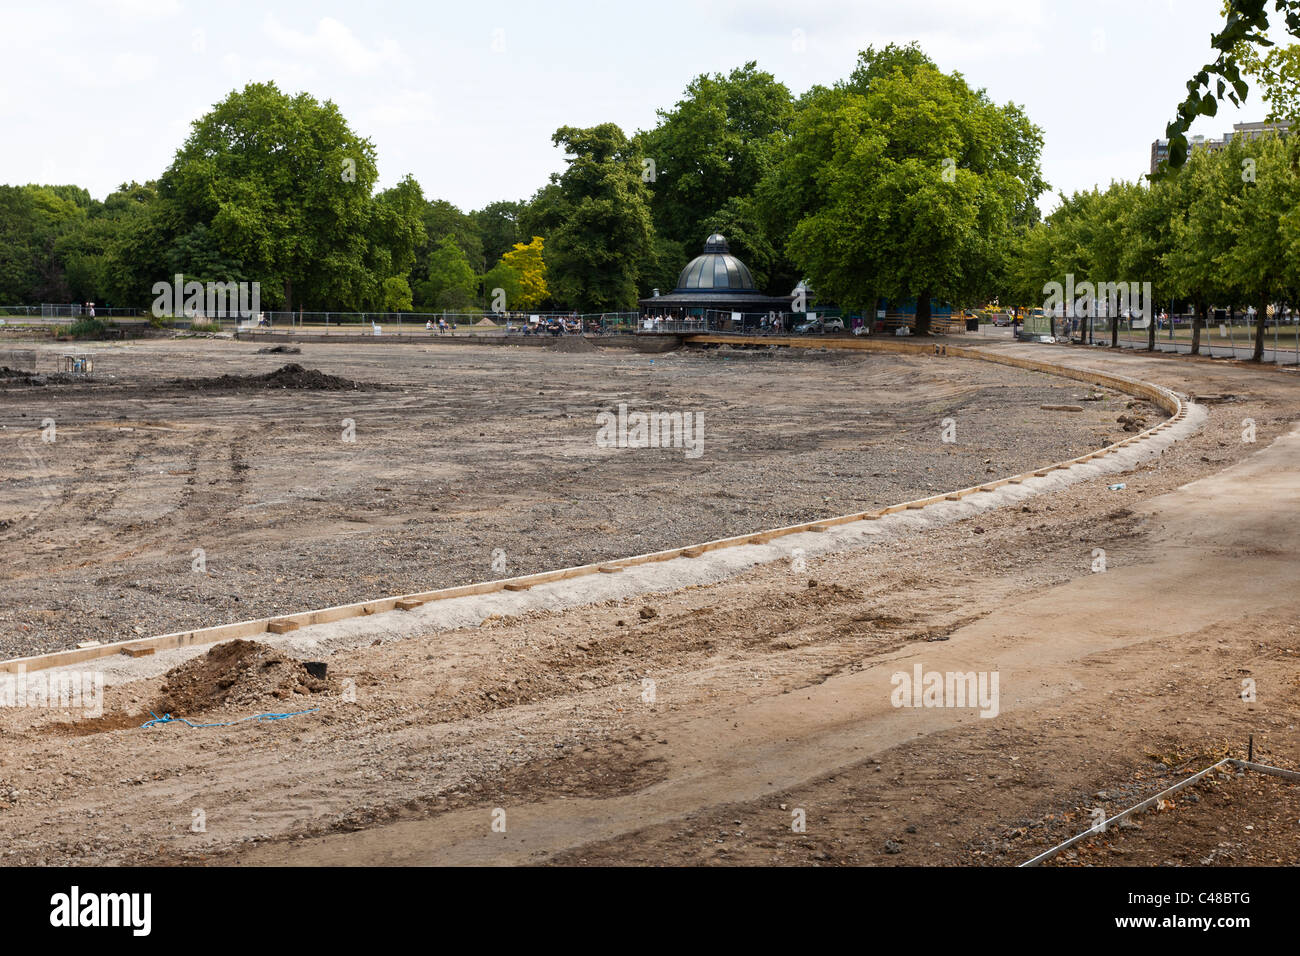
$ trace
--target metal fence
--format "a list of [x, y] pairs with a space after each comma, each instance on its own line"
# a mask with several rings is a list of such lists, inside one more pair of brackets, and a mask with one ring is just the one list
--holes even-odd
[[489, 334], [558, 328], [563, 332], [578, 331], [593, 333], [621, 330], [632, 331], [637, 313], [515, 312], [506, 313], [406, 312], [345, 312], [305, 311], [267, 311], [250, 318], [209, 318], [198, 316], [183, 320], [194, 323], [216, 325], [233, 330], [305, 330], [316, 332], [362, 333], [394, 329], [400, 332], [431, 331], [453, 331], [459, 334], [478, 332]]
[[[754, 335], [826, 334], [875, 334], [896, 335], [901, 328], [915, 331], [916, 316], [909, 313], [889, 313], [870, 318], [863, 313], [855, 313], [833, 308], [802, 313], [746, 313], [721, 310], [706, 310], [700, 315], [679, 316], [641, 315], [636, 322], [636, 331], [640, 333], [696, 333]], [[931, 329], [935, 334], [958, 334], [967, 330], [963, 316], [944, 313], [932, 316]]]
[[[1106, 318], [1057, 319], [1057, 336], [1082, 344], [1109, 346], [1114, 335], [1112, 323], [1118, 325], [1118, 344], [1121, 349], [1147, 350], [1151, 342], [1149, 322], [1155, 325], [1155, 351], [1176, 354], [1191, 354], [1194, 316], [1190, 314], [1178, 314], [1150, 319]], [[1253, 359], [1257, 330], [1256, 316], [1244, 313], [1231, 315], [1218, 311], [1211, 314], [1200, 333], [1199, 354], [1212, 358]], [[1265, 325], [1263, 361], [1288, 366], [1300, 366], [1300, 323], [1295, 315], [1267, 317]]]
[[[53, 324], [67, 324], [80, 317], [89, 316], [89, 309], [83, 304], [68, 304], [45, 303], [37, 305], [18, 305], [0, 306], [0, 317], [40, 319]], [[143, 317], [147, 315], [147, 310], [134, 308], [102, 307], [95, 305], [95, 318], [124, 317]]]

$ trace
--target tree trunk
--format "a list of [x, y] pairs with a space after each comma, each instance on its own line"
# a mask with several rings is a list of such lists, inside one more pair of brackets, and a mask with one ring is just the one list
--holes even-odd
[[1261, 363], [1263, 354], [1265, 341], [1265, 327], [1267, 319], [1267, 309], [1269, 297], [1268, 292], [1263, 292], [1259, 297], [1254, 351], [1252, 361]]
[[1109, 321], [1111, 324], [1111, 348], [1119, 348], [1119, 337], [1118, 322], [1120, 309], [1116, 308], [1107, 309], [1111, 314]]
[[285, 311], [292, 312], [292, 280], [288, 278], [284, 278], [284, 286], [285, 300], [284, 307]]
[[1156, 326], [1157, 320], [1153, 304], [1148, 303], [1148, 309], [1151, 314], [1148, 318], [1148, 344], [1147, 351], [1154, 352], [1156, 348]]
[[915, 330], [915, 334], [919, 336], [927, 336], [931, 334], [931, 298], [929, 293], [923, 293], [917, 296]]
[[1193, 321], [1191, 355], [1199, 355], [1202, 329], [1205, 327], [1208, 310], [1208, 304], [1203, 299], [1196, 301]]

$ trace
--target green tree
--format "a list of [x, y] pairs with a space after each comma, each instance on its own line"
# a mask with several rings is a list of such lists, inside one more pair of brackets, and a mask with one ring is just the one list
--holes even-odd
[[800, 111], [779, 179], [791, 197], [788, 207], [803, 213], [793, 228], [787, 248], [820, 293], [845, 306], [871, 307], [877, 298], [917, 298], [917, 334], [929, 334], [932, 299], [974, 299], [990, 293], [990, 278], [999, 274], [1017, 230], [1037, 218], [1034, 199], [1045, 187], [1037, 164], [1043, 136], [1016, 105], [995, 106], [983, 91], [973, 91], [959, 74], [945, 75], [926, 63], [909, 64], [909, 70], [896, 65], [886, 74], [872, 75], [865, 95], [847, 87], [827, 92], [808, 102]]
[[430, 200], [425, 203], [421, 216], [425, 232], [425, 240], [417, 251], [417, 259], [423, 263], [446, 236], [454, 237], [458, 247], [465, 253], [467, 260], [476, 272], [481, 272], [485, 266], [485, 255], [480, 226], [475, 216], [463, 212], [453, 204], [444, 200]]
[[495, 262], [512, 249], [516, 243], [522, 241], [523, 234], [520, 229], [520, 218], [526, 206], [526, 203], [511, 201], [496, 201], [470, 214], [476, 225], [481, 239], [483, 257], [485, 262]]
[[412, 291], [405, 277], [401, 276], [392, 276], [382, 281], [383, 294], [382, 311], [387, 312], [394, 312], [411, 311], [413, 307], [412, 300]]
[[[1198, 150], [1175, 175], [1161, 178], [1156, 184], [1168, 199], [1171, 244], [1163, 259], [1171, 285], [1178, 294], [1194, 303], [1193, 352], [1199, 353], [1201, 333], [1211, 303], [1230, 305], [1236, 302], [1242, 293], [1223, 266], [1234, 239], [1225, 225], [1225, 209], [1242, 183], [1239, 170], [1234, 173], [1222, 154]], [[1152, 216], [1152, 222], [1159, 222], [1159, 214]]]
[[565, 147], [567, 169], [552, 177], [557, 190], [546, 195], [538, 233], [546, 238], [548, 283], [557, 299], [583, 311], [615, 311], [635, 308], [641, 267], [650, 251], [654, 235], [649, 208], [649, 197], [641, 176], [640, 154], [615, 124], [607, 123], [586, 129], [563, 127], [554, 134], [552, 142]]
[[650, 185], [652, 209], [657, 232], [689, 249], [700, 245], [708, 233], [707, 221], [734, 199], [750, 197], [771, 166], [795, 111], [789, 89], [751, 61], [727, 74], [700, 74], [686, 87], [685, 96], [670, 110], [659, 110], [660, 125], [635, 137], [644, 157], [653, 162], [654, 177]]
[[426, 270], [427, 278], [416, 284], [416, 295], [421, 305], [438, 309], [461, 311], [471, 305], [478, 283], [478, 279], [465, 254], [452, 235], [445, 235], [429, 257]]
[[1228, 238], [1227, 249], [1218, 262], [1229, 285], [1243, 292], [1256, 307], [1256, 331], [1252, 361], [1263, 361], [1268, 305], [1295, 287], [1296, 263], [1290, 241], [1300, 206], [1300, 181], [1292, 167], [1294, 152], [1274, 134], [1247, 143], [1237, 139], [1215, 156], [1215, 162], [1223, 166], [1222, 227]]
[[[384, 304], [384, 311], [398, 311], [387, 307], [393, 296], [393, 290], [405, 287], [407, 304], [404, 308], [409, 309], [410, 289], [409, 277], [426, 240], [425, 226], [422, 217], [425, 201], [419, 184], [408, 175], [395, 186], [376, 195], [368, 210], [368, 250], [365, 265], [365, 282], [374, 286], [374, 293], [369, 298], [377, 304]], [[393, 279], [401, 279], [401, 285], [396, 284]]]
[[200, 224], [208, 229], [220, 257], [236, 263], [265, 286], [282, 286], [284, 307], [292, 309], [299, 301], [298, 289], [314, 300], [309, 304], [357, 307], [373, 292], [373, 283], [363, 264], [367, 250], [367, 220], [376, 173], [373, 144], [353, 133], [335, 104], [303, 94], [288, 96], [271, 83], [254, 83], [230, 95], [199, 120], [159, 183], [161, 198], [173, 206], [177, 236], [189, 237]]

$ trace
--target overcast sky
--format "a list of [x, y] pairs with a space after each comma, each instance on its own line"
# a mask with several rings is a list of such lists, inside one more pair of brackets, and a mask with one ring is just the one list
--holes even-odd
[[[527, 198], [564, 164], [549, 138], [560, 125], [588, 126], [612, 120], [629, 133], [655, 124], [655, 110], [676, 103], [690, 79], [701, 72], [726, 72], [752, 58], [798, 94], [815, 84], [830, 84], [850, 73], [859, 49], [917, 40], [944, 71], [957, 70], [999, 102], [1015, 101], [1045, 130], [1044, 172], [1055, 193], [1136, 178], [1148, 170], [1150, 143], [1164, 131], [1190, 75], [1209, 59], [1209, 36], [1221, 22], [1220, 0], [683, 0], [648, 3], [547, 2], [242, 2], [200, 3], [195, 0], [85, 0], [73, 3], [0, 1], [0, 183], [76, 183], [101, 199], [122, 181], [155, 179], [171, 160], [194, 119], [246, 82], [273, 80], [283, 89], [335, 100], [355, 130], [375, 142], [382, 187], [411, 172], [430, 198], [444, 198], [467, 210], [495, 200]], [[1266, 108], [1254, 95], [1245, 109], [1200, 120], [1192, 132], [1219, 136], [1237, 121], [1261, 119]], [[1043, 196], [1044, 212], [1056, 204], [1052, 195]]]

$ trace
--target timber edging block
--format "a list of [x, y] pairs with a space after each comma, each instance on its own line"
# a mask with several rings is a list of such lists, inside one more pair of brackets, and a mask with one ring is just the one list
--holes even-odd
[[295, 621], [283, 620], [270, 621], [267, 625], [267, 631], [276, 634], [282, 634], [290, 632], [299, 628], [299, 624]]

